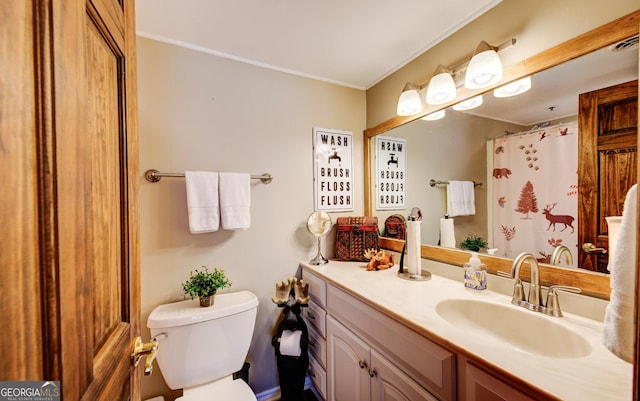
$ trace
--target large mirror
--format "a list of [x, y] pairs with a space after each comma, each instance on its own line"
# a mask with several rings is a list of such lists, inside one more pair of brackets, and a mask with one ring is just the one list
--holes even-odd
[[[466, 234], [476, 234], [490, 239], [492, 231], [488, 229], [487, 196], [491, 194], [491, 180], [487, 178], [487, 160], [491, 160], [490, 147], [486, 145], [488, 139], [501, 136], [506, 132], [515, 133], [529, 130], [532, 126], [547, 122], [553, 125], [566, 122], [576, 122], [578, 118], [578, 94], [637, 79], [638, 69], [638, 50], [614, 53], [610, 49], [612, 45], [638, 34], [638, 12], [625, 24], [615, 21], [531, 58], [521, 64], [506, 69], [505, 76], [510, 81], [531, 74], [533, 82], [532, 89], [525, 95], [508, 98], [496, 99], [492, 93], [485, 93], [483, 106], [468, 112], [452, 111], [448, 103], [445, 118], [437, 121], [423, 121], [419, 118], [437, 109], [425, 110], [422, 115], [410, 117], [396, 117], [378, 126], [365, 131], [365, 156], [367, 160], [365, 187], [365, 213], [377, 216], [382, 225], [387, 216], [395, 213], [404, 215], [415, 205], [423, 210], [423, 257], [459, 264], [464, 262], [468, 254], [439, 246], [440, 220], [447, 211], [444, 185], [429, 186], [429, 181], [470, 180], [481, 184], [475, 190], [477, 212], [474, 216], [455, 217], [456, 240], [458, 244]], [[379, 134], [383, 137], [402, 138], [407, 140], [406, 169], [406, 210], [376, 210], [375, 176], [376, 138]], [[578, 286], [590, 294], [607, 298], [609, 291], [608, 278], [603, 274], [545, 265], [543, 280], [552, 283]], [[506, 258], [495, 258], [492, 264], [498, 270], [507, 270], [512, 262]], [[397, 251], [400, 241], [382, 239], [383, 245]], [[469, 92], [465, 97], [471, 97], [478, 94]]]

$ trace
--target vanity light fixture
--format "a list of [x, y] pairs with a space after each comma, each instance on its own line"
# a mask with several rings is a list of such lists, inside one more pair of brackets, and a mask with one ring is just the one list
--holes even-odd
[[428, 85], [426, 95], [426, 103], [436, 105], [446, 103], [456, 98], [456, 86], [450, 71], [440, 64], [436, 69]]
[[475, 108], [478, 107], [483, 104], [483, 97], [484, 96], [481, 95], [474, 97], [458, 103], [452, 107], [454, 110], [459, 111], [470, 110]]
[[[420, 113], [423, 107], [419, 92], [426, 87], [425, 103], [434, 105], [447, 103], [455, 99], [458, 86], [462, 86], [461, 77], [465, 70], [464, 86], [469, 89], [483, 89], [500, 81], [503, 75], [501, 62], [497, 53], [516, 44], [516, 39], [512, 38], [497, 46], [491, 46], [483, 40], [475, 51], [473, 58], [469, 61], [461, 63], [451, 67], [438, 66], [430, 82], [419, 86], [407, 81], [397, 104], [397, 116], [410, 116]], [[466, 102], [460, 102], [459, 107], [463, 107], [461, 104]], [[474, 108], [478, 105], [466, 109]]]
[[531, 88], [531, 77], [529, 76], [522, 79], [509, 83], [498, 88], [494, 90], [494, 96], [500, 98], [514, 96], [521, 94], [527, 91]]
[[422, 111], [422, 103], [419, 92], [420, 88], [413, 84], [409, 82], [407, 82], [400, 97], [398, 101], [397, 108], [397, 115], [402, 116], [408, 116], [416, 114]]
[[443, 109], [427, 115], [426, 116], [421, 118], [423, 120], [428, 121], [432, 121], [441, 119], [445, 117], [445, 110]]
[[499, 47], [490, 46], [487, 42], [483, 41], [478, 45], [474, 54], [467, 67], [465, 78], [465, 87], [469, 89], [481, 89], [492, 85], [498, 82], [502, 79], [503, 73], [502, 64], [497, 51]]

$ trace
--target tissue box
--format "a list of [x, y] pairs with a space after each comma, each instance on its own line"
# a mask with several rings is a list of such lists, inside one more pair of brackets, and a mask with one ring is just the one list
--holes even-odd
[[364, 257], [364, 251], [371, 248], [379, 250], [378, 237], [378, 222], [377, 217], [367, 216], [363, 217], [338, 217], [336, 223], [336, 259], [343, 261], [367, 261]]

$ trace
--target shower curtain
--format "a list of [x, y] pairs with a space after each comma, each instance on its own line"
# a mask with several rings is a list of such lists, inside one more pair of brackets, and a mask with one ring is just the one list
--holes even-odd
[[[531, 252], [540, 262], [548, 263], [555, 247], [565, 245], [570, 249], [573, 257], [573, 267], [576, 267], [577, 255], [577, 185], [578, 129], [577, 122], [533, 131], [528, 133], [497, 138], [493, 142], [493, 164], [491, 172], [492, 188], [489, 201], [491, 212], [492, 247], [498, 249], [495, 254], [512, 258], [523, 252]], [[561, 266], [567, 266], [563, 256]]]

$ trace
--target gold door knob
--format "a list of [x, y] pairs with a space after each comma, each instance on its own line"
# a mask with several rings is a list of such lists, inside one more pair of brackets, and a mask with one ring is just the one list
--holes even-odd
[[144, 375], [151, 375], [153, 371], [153, 361], [155, 360], [158, 350], [158, 342], [155, 338], [147, 343], [143, 343], [142, 338], [139, 336], [134, 339], [133, 344], [133, 349], [131, 355], [132, 364], [137, 367], [142, 357], [143, 356], [147, 355], [145, 363]]
[[603, 248], [599, 248], [594, 245], [595, 244], [589, 243], [584, 243], [582, 246], [583, 251], [588, 254], [600, 253], [605, 254], [607, 253], [607, 250]]

